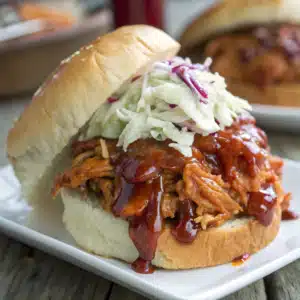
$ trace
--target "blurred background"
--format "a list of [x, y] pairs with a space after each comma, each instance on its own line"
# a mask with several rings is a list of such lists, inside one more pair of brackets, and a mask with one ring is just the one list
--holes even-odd
[[0, 0], [0, 97], [30, 95], [61, 60], [72, 53], [81, 46], [89, 42], [98, 36], [111, 30], [115, 27], [127, 24], [150, 24], [163, 29], [176, 38], [179, 37], [184, 28], [194, 17], [211, 4], [214, 0], [38, 0], [27, 1], [23, 0]]

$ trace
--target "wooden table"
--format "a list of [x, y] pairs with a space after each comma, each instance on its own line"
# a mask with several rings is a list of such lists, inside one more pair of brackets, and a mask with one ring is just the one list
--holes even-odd
[[[7, 300], [64, 300], [68, 299], [103, 300], [141, 300], [145, 298], [120, 286], [42, 252], [11, 239], [0, 233], [0, 300]], [[300, 260], [265, 278], [225, 298], [225, 299], [258, 300], [300, 300]], [[4, 149], [5, 138], [12, 121], [19, 113], [28, 101], [27, 99], [15, 101], [0, 101], [0, 165], [7, 164]], [[296, 160], [300, 160], [300, 136], [273, 132], [268, 132], [270, 142], [273, 153]]]

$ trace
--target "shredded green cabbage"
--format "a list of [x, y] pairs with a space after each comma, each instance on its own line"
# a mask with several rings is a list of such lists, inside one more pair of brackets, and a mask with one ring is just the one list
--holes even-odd
[[107, 102], [94, 114], [83, 138], [87, 139], [100, 135], [107, 138], [118, 138], [118, 144], [126, 151], [129, 145], [138, 139], [151, 137], [160, 141], [168, 139], [174, 141], [168, 145], [179, 151], [185, 156], [192, 156], [191, 146], [193, 142], [195, 133], [207, 135], [230, 126], [238, 115], [251, 108], [247, 101], [234, 96], [226, 90], [226, 85], [223, 77], [208, 71], [210, 61], [206, 61], [203, 65], [193, 65], [187, 60], [177, 57], [169, 61], [163, 61], [155, 63], [150, 71], [129, 84], [115, 95], [119, 101], [111, 103]]

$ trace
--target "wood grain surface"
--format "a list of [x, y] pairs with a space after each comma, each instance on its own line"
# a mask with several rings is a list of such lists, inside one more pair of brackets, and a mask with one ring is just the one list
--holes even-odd
[[[69, 299], [90, 300], [145, 300], [148, 299], [109, 281], [35, 249], [7, 237], [0, 233], [0, 300], [65, 300]], [[300, 300], [300, 260], [265, 278], [225, 298], [227, 300]], [[296, 160], [300, 160], [300, 136], [287, 133], [268, 132], [269, 138], [273, 153]], [[27, 101], [21, 100], [17, 102], [3, 101], [0, 105], [0, 166], [7, 163], [4, 153], [4, 144], [7, 131], [12, 121], [18, 114]]]

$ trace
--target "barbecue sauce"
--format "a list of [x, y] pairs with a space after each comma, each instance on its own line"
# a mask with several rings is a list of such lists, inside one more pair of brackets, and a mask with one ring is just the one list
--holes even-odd
[[[110, 159], [115, 168], [115, 199], [112, 209], [113, 215], [129, 220], [129, 235], [138, 251], [140, 257], [131, 265], [135, 271], [141, 273], [153, 273], [151, 262], [155, 255], [157, 242], [164, 225], [164, 220], [161, 215], [161, 200], [163, 193], [162, 177], [164, 169], [182, 176], [185, 165], [194, 161], [208, 165], [214, 174], [222, 176], [224, 180], [229, 182], [236, 178], [239, 172], [250, 174], [253, 178], [265, 162], [267, 157], [268, 145], [265, 133], [255, 126], [255, 120], [249, 116], [239, 118], [232, 126], [208, 136], [195, 135], [192, 158], [188, 158], [169, 146], [170, 141], [157, 142], [153, 139], [140, 139], [129, 146], [126, 153], [112, 145], [108, 145], [114, 151], [110, 151]], [[173, 236], [181, 243], [192, 243], [197, 236], [198, 226], [194, 221], [195, 217], [195, 204], [187, 199], [179, 203], [176, 221], [171, 231]], [[263, 225], [268, 226], [272, 221], [276, 200], [277, 199], [271, 184], [256, 192], [249, 193], [248, 210], [249, 215], [256, 217]], [[73, 151], [77, 154], [83, 149], [89, 149], [97, 145], [97, 138], [88, 142], [77, 142], [73, 147]]]
[[139, 273], [153, 273], [153, 268], [150, 263], [154, 259], [157, 243], [157, 241], [163, 226], [163, 220], [160, 213], [160, 203], [163, 190], [161, 177], [158, 177], [150, 183], [143, 183], [133, 184], [127, 183], [122, 177], [122, 191], [119, 195], [113, 207], [113, 212], [116, 216], [120, 216], [127, 219], [129, 222], [129, 235], [139, 253], [139, 258], [132, 264], [132, 268]]
[[271, 223], [273, 218], [274, 210], [277, 198], [272, 186], [271, 187], [270, 185], [265, 188], [257, 192], [253, 192], [249, 193], [248, 206], [248, 213], [250, 216], [254, 216], [261, 224], [265, 226], [269, 226]]
[[[195, 160], [210, 165], [214, 174], [221, 174], [225, 180], [230, 181], [234, 179], [238, 171], [243, 171], [255, 176], [266, 158], [267, 140], [263, 131], [256, 127], [254, 119], [250, 117], [243, 117], [225, 131], [221, 131], [205, 137], [196, 134], [193, 146], [193, 158], [187, 158], [168, 146], [169, 141], [159, 142], [152, 139], [139, 140], [129, 147], [127, 153], [121, 153], [114, 162], [116, 169], [116, 199], [112, 210], [115, 215], [129, 220], [129, 234], [139, 253], [139, 258], [132, 264], [132, 268], [138, 273], [153, 273], [151, 262], [155, 255], [157, 243], [164, 221], [161, 215], [160, 206], [163, 190], [161, 172], [166, 169], [172, 172], [182, 174], [185, 165]], [[171, 230], [173, 236], [181, 243], [192, 243], [197, 235], [198, 227], [194, 220], [196, 216], [194, 204], [188, 199], [180, 202], [178, 210], [177, 222]], [[263, 225], [268, 226], [272, 221], [276, 199], [271, 186], [254, 193], [249, 193], [249, 214], [255, 216]]]
[[163, 219], [161, 215], [161, 199], [163, 191], [162, 178], [159, 173], [160, 165], [149, 164], [146, 158], [138, 157], [131, 153], [124, 154], [118, 159], [116, 167], [117, 197], [112, 209], [113, 213], [117, 216], [125, 218], [129, 221], [129, 235], [139, 253], [139, 257], [136, 261], [132, 263], [132, 267], [136, 272], [146, 274], [154, 272], [151, 262], [155, 255], [158, 238], [163, 227]]
[[195, 223], [194, 218], [196, 217], [195, 212], [195, 210], [193, 204], [190, 200], [184, 200], [186, 201], [181, 201], [179, 205], [179, 221], [177, 225], [177, 226], [172, 229], [172, 234], [177, 240], [178, 241], [182, 243], [192, 243], [195, 239], [197, 234], [198, 228], [197, 224]]
[[264, 163], [267, 157], [267, 138], [264, 132], [255, 126], [255, 120], [249, 116], [242, 116], [239, 120], [239, 122], [235, 122], [232, 126], [223, 131], [217, 132], [208, 136], [195, 135], [194, 143], [193, 146], [200, 151], [205, 154], [206, 160], [213, 168], [213, 173], [222, 175], [226, 181], [231, 181], [236, 178], [238, 171], [246, 172], [253, 177], [258, 173], [259, 169]]
[[299, 219], [299, 215], [294, 212], [290, 210], [286, 210], [282, 212], [282, 220], [294, 220]]
[[151, 184], [152, 190], [149, 189], [149, 192], [147, 196], [149, 200], [148, 206], [144, 210], [143, 214], [140, 216], [135, 216], [129, 219], [129, 234], [139, 253], [139, 258], [132, 264], [132, 268], [136, 271], [140, 273], [152, 273], [153, 269], [151, 266], [151, 262], [154, 258], [158, 239], [163, 226], [162, 219], [163, 221], [160, 211], [160, 203], [163, 190], [161, 177], [157, 177], [159, 178], [154, 179]]
[[246, 253], [242, 255], [233, 259], [232, 264], [234, 266], [240, 266], [246, 261], [250, 258], [250, 254], [248, 253]]
[[[129, 234], [131, 239], [139, 252], [139, 258], [132, 264], [132, 268], [137, 272], [142, 273], [152, 273], [153, 269], [151, 262], [155, 255], [158, 238], [163, 227], [163, 219], [161, 215], [161, 199], [163, 191], [161, 171], [165, 169], [182, 174], [184, 166], [192, 158], [187, 158], [183, 156], [177, 151], [172, 149], [163, 143], [159, 144], [150, 140], [139, 141], [138, 153], [134, 151], [135, 148], [121, 154], [114, 163], [116, 168], [116, 200], [112, 208], [113, 215], [127, 219], [129, 222]], [[178, 224], [172, 231], [177, 240], [186, 243], [192, 242], [195, 238], [197, 233], [197, 226], [193, 220], [195, 216], [194, 206], [191, 201], [187, 200], [180, 205], [180, 211]]]

